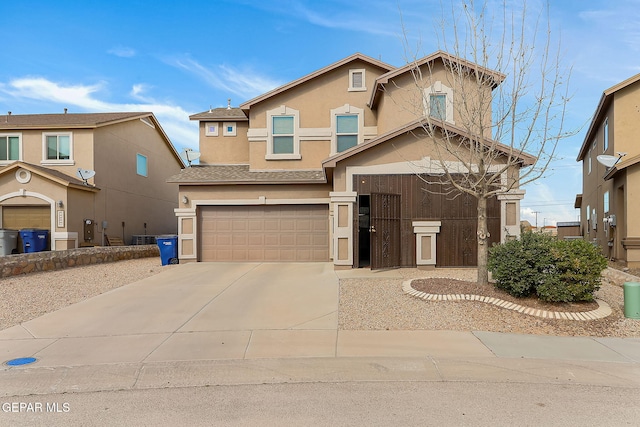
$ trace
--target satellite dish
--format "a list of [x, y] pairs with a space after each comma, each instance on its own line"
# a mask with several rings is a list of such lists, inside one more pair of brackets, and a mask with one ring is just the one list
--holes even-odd
[[186, 158], [189, 165], [190, 166], [192, 161], [197, 159], [201, 156], [201, 152], [194, 151], [191, 149], [185, 149], [184, 154]]
[[608, 168], [612, 167], [618, 162], [619, 158], [609, 155], [598, 155], [596, 159], [601, 164]]
[[81, 179], [83, 180], [85, 185], [89, 185], [87, 181], [92, 178], [96, 175], [96, 172], [92, 170], [88, 170], [80, 168], [78, 168], [77, 171], [77, 176]]

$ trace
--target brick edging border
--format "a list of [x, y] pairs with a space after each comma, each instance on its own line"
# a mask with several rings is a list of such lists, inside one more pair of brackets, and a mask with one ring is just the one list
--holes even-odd
[[609, 316], [612, 312], [610, 306], [604, 301], [598, 299], [594, 299], [598, 305], [598, 309], [584, 312], [561, 312], [536, 309], [524, 306], [500, 299], [491, 297], [469, 294], [435, 294], [427, 293], [415, 290], [412, 286], [413, 279], [403, 282], [402, 288], [404, 292], [416, 298], [431, 301], [459, 301], [463, 300], [484, 302], [490, 304], [506, 309], [516, 311], [523, 314], [542, 318], [583, 321], [590, 320], [597, 320]]

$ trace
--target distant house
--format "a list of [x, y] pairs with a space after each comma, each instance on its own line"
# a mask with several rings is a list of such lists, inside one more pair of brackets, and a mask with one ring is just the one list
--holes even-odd
[[557, 225], [557, 237], [560, 239], [569, 239], [582, 238], [580, 225], [580, 221], [573, 221], [569, 222], [557, 222], [556, 227]]
[[[184, 164], [153, 113], [117, 113], [0, 115], [0, 213], [1, 227], [7, 229], [23, 229], [28, 228], [47, 229], [50, 233], [49, 249], [58, 250], [103, 243], [103, 234], [130, 243], [133, 235], [176, 233], [176, 223], [173, 210], [177, 205], [178, 185], [165, 183], [167, 177], [179, 172]], [[79, 176], [78, 169], [86, 171]]]
[[585, 238], [601, 247], [605, 256], [625, 261], [628, 267], [640, 267], [640, 222], [636, 220], [640, 214], [640, 198], [637, 194], [640, 189], [640, 145], [637, 140], [640, 133], [640, 125], [638, 105], [640, 105], [640, 73], [605, 90], [602, 95], [576, 160], [582, 162], [583, 178], [582, 193], [577, 195], [575, 206], [581, 210], [581, 233]]
[[[241, 104], [238, 108], [216, 108], [189, 117], [200, 124], [200, 164], [187, 168], [168, 180], [179, 185], [180, 205], [176, 211], [179, 227], [179, 257], [181, 261], [331, 261], [336, 268], [371, 268], [472, 266], [477, 264], [477, 201], [464, 193], [455, 198], [444, 195], [426, 176], [442, 174], [432, 139], [423, 129], [424, 117], [430, 116], [441, 124], [436, 128], [454, 138], [474, 138], [462, 131], [464, 119], [453, 106], [459, 102], [474, 102], [475, 97], [464, 97], [464, 88], [474, 85], [490, 94], [505, 78], [501, 74], [440, 51], [407, 65], [398, 68], [358, 53]], [[514, 189], [488, 201], [488, 218], [491, 244], [520, 234], [519, 205], [525, 191]], [[450, 66], [469, 70], [464, 82], [451, 82]], [[414, 76], [422, 74], [424, 89], [416, 91]], [[521, 155], [521, 166], [531, 165], [532, 157]], [[492, 105], [481, 105], [477, 108], [489, 112]], [[485, 140], [500, 147], [486, 135]], [[494, 164], [505, 161], [498, 156]]]

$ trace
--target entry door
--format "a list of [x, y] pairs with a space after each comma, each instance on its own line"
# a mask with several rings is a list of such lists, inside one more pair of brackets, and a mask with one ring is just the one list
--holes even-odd
[[401, 196], [397, 194], [372, 193], [370, 201], [370, 222], [371, 270], [395, 268], [400, 267], [401, 259]]

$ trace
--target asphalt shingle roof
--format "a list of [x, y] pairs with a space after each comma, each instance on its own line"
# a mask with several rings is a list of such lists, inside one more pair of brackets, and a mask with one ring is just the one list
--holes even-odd
[[323, 170], [302, 170], [280, 171], [250, 171], [249, 165], [194, 165], [184, 169], [180, 173], [169, 178], [167, 181], [171, 183], [194, 183], [211, 184], [222, 183], [226, 184], [231, 183], [322, 183], [327, 182]]
[[114, 122], [140, 117], [147, 117], [153, 113], [147, 112], [116, 112], [114, 113], [83, 113], [77, 114], [73, 113], [61, 114], [0, 115], [0, 129], [32, 128], [71, 127], [94, 127]]
[[237, 108], [215, 108], [217, 109], [210, 110], [200, 113], [189, 116], [190, 120], [199, 120], [203, 121], [210, 120], [223, 120], [244, 121], [248, 121], [248, 118], [245, 113], [241, 109]]

